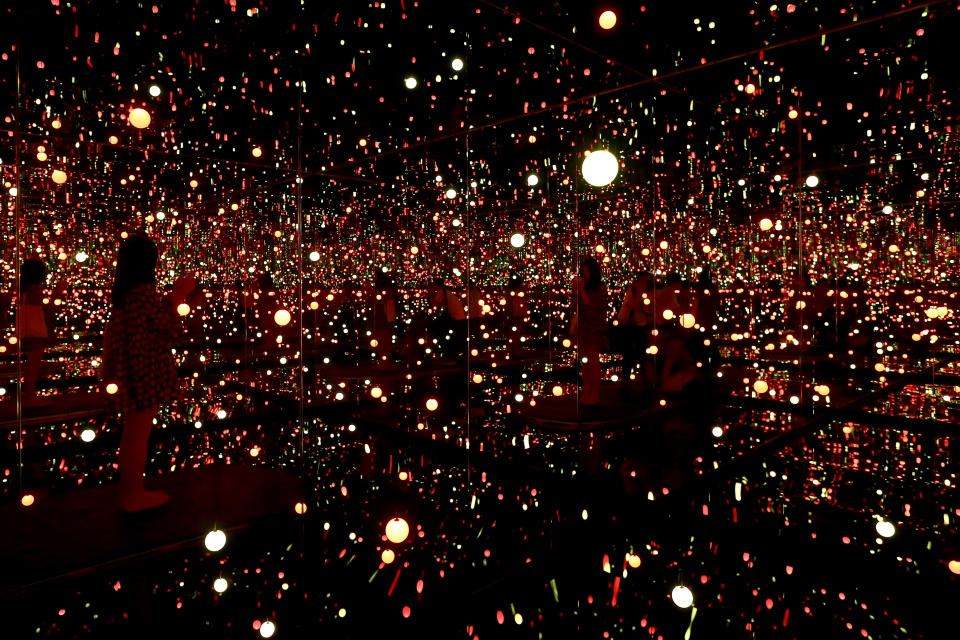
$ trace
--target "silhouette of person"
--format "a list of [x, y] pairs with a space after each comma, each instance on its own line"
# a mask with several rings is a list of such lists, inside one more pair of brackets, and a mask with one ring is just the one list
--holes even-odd
[[115, 392], [122, 415], [123, 426], [119, 454], [119, 504], [127, 512], [136, 512], [161, 506], [170, 499], [163, 491], [145, 491], [143, 481], [149, 436], [154, 418], [161, 405], [173, 399], [178, 389], [178, 379], [172, 349], [181, 330], [176, 313], [176, 305], [188, 296], [189, 279], [178, 280], [170, 297], [160, 297], [155, 288], [158, 251], [153, 241], [143, 236], [132, 236], [123, 242], [118, 253], [116, 274], [111, 299], [111, 318], [104, 335], [103, 380], [108, 383], [107, 392]]
[[609, 339], [606, 321], [607, 309], [607, 292], [602, 280], [602, 275], [599, 264], [593, 257], [584, 259], [581, 263], [580, 275], [574, 279], [574, 316], [569, 333], [577, 338], [577, 356], [581, 364], [582, 389], [580, 397], [580, 405], [595, 405], [599, 403], [599, 392], [601, 380], [600, 351], [605, 348]]
[[21, 264], [17, 316], [17, 329], [16, 334], [22, 351], [26, 356], [21, 400], [24, 407], [38, 407], [48, 405], [50, 400], [37, 397], [36, 387], [43, 358], [43, 351], [50, 344], [53, 333], [53, 317], [51, 306], [44, 303], [44, 287], [48, 273], [43, 262], [37, 259], [27, 259]]

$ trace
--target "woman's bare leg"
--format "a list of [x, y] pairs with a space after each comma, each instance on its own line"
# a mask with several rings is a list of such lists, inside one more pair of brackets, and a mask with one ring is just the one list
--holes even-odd
[[144, 490], [143, 481], [149, 436], [157, 409], [152, 409], [130, 411], [124, 414], [119, 456], [120, 504], [127, 511], [138, 511], [159, 506], [165, 503], [170, 498], [160, 491], [148, 492]]

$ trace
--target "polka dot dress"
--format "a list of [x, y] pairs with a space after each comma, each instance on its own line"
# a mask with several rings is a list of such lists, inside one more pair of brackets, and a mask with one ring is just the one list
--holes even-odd
[[122, 308], [114, 309], [104, 337], [103, 379], [118, 385], [116, 399], [122, 412], [155, 408], [175, 398], [178, 388], [178, 380], [175, 361], [172, 350], [180, 329], [172, 304], [163, 298], [149, 285], [138, 285], [130, 291]]

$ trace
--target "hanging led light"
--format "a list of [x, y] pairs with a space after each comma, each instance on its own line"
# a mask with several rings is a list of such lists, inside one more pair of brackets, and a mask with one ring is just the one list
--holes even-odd
[[616, 157], [610, 152], [606, 150], [599, 150], [591, 152], [587, 155], [582, 164], [582, 173], [585, 180], [593, 186], [601, 187], [609, 185], [617, 176], [619, 169], [619, 163]]

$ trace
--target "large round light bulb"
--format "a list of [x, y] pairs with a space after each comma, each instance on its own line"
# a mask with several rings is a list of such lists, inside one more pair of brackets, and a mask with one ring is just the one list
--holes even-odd
[[140, 129], [144, 129], [150, 125], [151, 119], [149, 112], [142, 108], [134, 108], [129, 113], [128, 120], [133, 127]]
[[684, 586], [679, 585], [674, 587], [671, 594], [673, 601], [678, 608], [687, 608], [691, 606], [693, 602], [693, 595], [690, 589]]
[[598, 150], [590, 153], [584, 160], [582, 164], [582, 173], [585, 180], [593, 186], [602, 187], [610, 184], [617, 176], [619, 169], [619, 163], [616, 157], [610, 152], [606, 150]]
[[605, 30], [613, 29], [617, 22], [617, 16], [615, 12], [611, 10], [605, 10], [600, 15], [598, 21], [600, 27]]
[[510, 240], [512, 247], [519, 248], [523, 246], [525, 242], [524, 236], [520, 233], [516, 233], [511, 236]]
[[409, 533], [409, 525], [403, 518], [395, 517], [388, 522], [385, 528], [385, 532], [388, 540], [393, 543], [398, 544], [404, 541], [407, 537]]
[[223, 531], [215, 529], [211, 531], [206, 535], [204, 543], [207, 549], [212, 552], [216, 552], [222, 550], [226, 543], [226, 536]]

